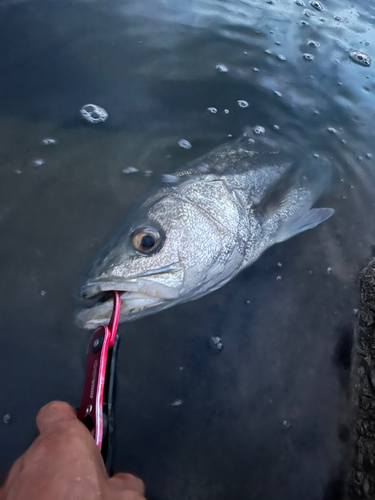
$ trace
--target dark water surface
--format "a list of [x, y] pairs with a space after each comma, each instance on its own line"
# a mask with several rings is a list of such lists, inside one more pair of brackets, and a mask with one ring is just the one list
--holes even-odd
[[[253, 500], [339, 500], [350, 451], [349, 376], [357, 274], [374, 253], [375, 134], [374, 64], [366, 68], [350, 60], [349, 50], [361, 50], [375, 60], [375, 8], [366, 2], [322, 0], [323, 12], [288, 0], [192, 0], [83, 1], [47, 0], [0, 0], [0, 171], [1, 285], [0, 416], [10, 414], [11, 422], [0, 424], [0, 467], [3, 474], [35, 436], [34, 418], [39, 407], [52, 399], [62, 399], [78, 406], [83, 380], [83, 358], [88, 336], [73, 324], [72, 315], [79, 302], [73, 295], [82, 270], [147, 187], [160, 175], [241, 133], [245, 126], [260, 125], [282, 141], [304, 142], [306, 157], [326, 157], [334, 164], [337, 183], [320, 204], [336, 208], [336, 215], [324, 225], [270, 249], [252, 266], [220, 290], [206, 297], [120, 327], [122, 339], [118, 362], [117, 423], [115, 469], [137, 473], [146, 483], [149, 500]], [[104, 107], [110, 115], [105, 125], [89, 125], [80, 120], [78, 110], [89, 101]], [[225, 348], [218, 354], [209, 344], [213, 334], [221, 337]], [[189, 150], [180, 149], [176, 143], [183, 137], [194, 146]], [[125, 176], [121, 170], [131, 165], [141, 172]], [[44, 137], [56, 138], [56, 145], [41, 145]], [[37, 169], [31, 163], [40, 157], [46, 162]], [[240, 109], [236, 100], [246, 100], [250, 106]], [[227, 66], [227, 73], [215, 69], [217, 63]], [[314, 60], [305, 60], [303, 53], [313, 54]], [[310, 39], [321, 44], [312, 48]], [[215, 106], [217, 114], [206, 111]], [[150, 178], [142, 172], [152, 170]]]

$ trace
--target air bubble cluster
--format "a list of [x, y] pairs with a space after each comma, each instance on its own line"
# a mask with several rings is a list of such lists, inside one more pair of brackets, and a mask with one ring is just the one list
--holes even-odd
[[367, 55], [366, 54], [359, 51], [350, 51], [349, 54], [350, 58], [355, 62], [363, 66], [368, 67], [371, 65], [371, 58]]
[[217, 336], [214, 336], [210, 338], [210, 343], [213, 349], [217, 351], [221, 351], [223, 349], [223, 345], [222, 340], [221, 338]]
[[97, 123], [104, 122], [108, 119], [108, 115], [107, 111], [103, 108], [94, 104], [86, 104], [80, 109], [80, 113], [83, 118], [90, 123], [96, 124]]
[[52, 145], [56, 144], [56, 140], [52, 138], [45, 138], [42, 140], [42, 144], [45, 145]]
[[265, 128], [259, 125], [255, 126], [253, 130], [255, 134], [260, 135], [260, 134], [264, 134], [265, 132]]

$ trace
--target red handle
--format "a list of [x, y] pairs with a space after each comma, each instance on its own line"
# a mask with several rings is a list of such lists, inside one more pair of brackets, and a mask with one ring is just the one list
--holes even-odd
[[77, 415], [78, 419], [82, 421], [93, 433], [96, 444], [101, 449], [103, 438], [103, 405], [104, 387], [107, 373], [107, 365], [108, 349], [114, 345], [119, 319], [121, 304], [120, 296], [118, 292], [113, 292], [113, 297], [114, 303], [112, 315], [108, 326], [101, 326], [96, 329], [91, 338], [86, 359], [86, 372], [83, 392], [80, 406]]

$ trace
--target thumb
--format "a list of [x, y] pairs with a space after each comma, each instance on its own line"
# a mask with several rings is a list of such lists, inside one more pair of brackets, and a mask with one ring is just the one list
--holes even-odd
[[37, 415], [36, 419], [36, 423], [40, 434], [48, 433], [53, 432], [59, 429], [67, 423], [71, 425], [74, 423], [79, 423], [77, 419], [75, 410], [67, 403], [63, 402], [54, 401], [41, 408]]

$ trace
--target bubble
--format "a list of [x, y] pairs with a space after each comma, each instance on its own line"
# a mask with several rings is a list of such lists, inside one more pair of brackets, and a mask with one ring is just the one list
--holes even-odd
[[285, 56], [280, 54], [280, 55], [277, 56], [279, 60], [283, 62], [287, 60]]
[[307, 24], [309, 23], [303, 20], [301, 20], [301, 25], [305, 26], [309, 25]]
[[229, 114], [230, 110], [229, 112], [229, 109], [225, 109], [223, 110], [225, 114]]
[[323, 6], [320, 2], [316, 0], [312, 0], [310, 3], [310, 5], [314, 8], [319, 11], [323, 11], [324, 10]]
[[350, 51], [349, 54], [350, 58], [355, 62], [363, 66], [368, 67], [371, 65], [371, 58], [367, 55], [361, 52], [357, 51]]
[[305, 5], [303, 1], [301, 0], [297, 0], [295, 1], [296, 5], [303, 7]]
[[152, 176], [153, 172], [152, 170], [146, 170], [145, 172], [144, 170], [144, 175], [145, 177], [149, 177]]
[[31, 161], [31, 165], [36, 168], [40, 167], [44, 165], [45, 165], [45, 160], [41, 158], [36, 158], [38, 159], [34, 159]]
[[179, 407], [183, 405], [183, 401], [180, 399], [178, 399], [174, 401], [171, 403], [172, 408], [173, 407]]
[[162, 176], [162, 180], [166, 183], [173, 184], [177, 183], [179, 181], [179, 177], [172, 174], [163, 174]]
[[272, 5], [276, 3], [275, 2], [274, 0], [267, 0], [267, 3]]
[[366, 156], [367, 159], [372, 159], [373, 157], [373, 155], [371, 153], [367, 153]]
[[250, 304], [252, 302], [250, 300], [246, 300], [246, 304]]
[[216, 109], [218, 108], [213, 107], [209, 107], [208, 106], [207, 111], [213, 114], [216, 114], [218, 110]]
[[280, 46], [281, 44], [281, 42], [277, 41], [275, 41], [275, 45]]
[[42, 144], [45, 145], [52, 145], [56, 144], [56, 140], [52, 138], [45, 138], [42, 140]]
[[265, 132], [265, 128], [261, 126], [257, 125], [258, 126], [255, 126], [253, 130], [255, 134], [260, 135], [260, 134], [264, 134]]
[[279, 91], [275, 90], [274, 93], [276, 95], [279, 97], [282, 97], [282, 93]]
[[316, 41], [312, 40], [309, 40], [308, 43], [309, 46], [312, 47], [319, 47], [320, 45], [320, 43]]
[[358, 316], [359, 310], [356, 308], [355, 308], [352, 310], [353, 314], [353, 315]]
[[232, 138], [233, 136], [233, 135], [229, 133], [230, 134], [227, 134], [228, 139], [229, 138]]
[[315, 153], [313, 155], [314, 158], [319, 158], [319, 154]]
[[17, 170], [16, 168], [15, 173], [18, 175], [22, 174], [22, 171], [18, 169]]
[[304, 15], [309, 18], [310, 17], [312, 17], [316, 15], [314, 12], [308, 9], [305, 9], [304, 11]]
[[279, 126], [275, 124], [274, 126], [273, 124], [273, 129], [277, 131], [281, 130], [280, 129], [280, 127]]
[[259, 68], [255, 67], [253, 69], [254, 72], [259, 72], [260, 71]]
[[216, 64], [215, 68], [218, 72], [222, 73], [226, 73], [228, 72], [228, 68], [223, 64]]
[[45, 296], [47, 292], [45, 290], [41, 290], [40, 292], [41, 296]]
[[247, 101], [243, 100], [237, 100], [237, 103], [240, 108], [246, 108], [250, 105], [249, 104]]
[[276, 280], [278, 281], [282, 279], [282, 276], [278, 275], [280, 276], [277, 276]]
[[336, 16], [333, 18], [337, 21], [342, 21], [342, 18], [340, 16]]
[[330, 274], [332, 274], [332, 268], [330, 267], [327, 268], [327, 273]]
[[277, 265], [278, 267], [282, 267], [282, 263], [280, 262], [278, 262]]
[[328, 127], [327, 130], [329, 132], [335, 134], [337, 133], [337, 130], [333, 127]]
[[213, 336], [212, 338], [211, 336], [210, 343], [211, 347], [216, 351], [220, 351], [223, 349], [223, 345], [222, 340], [221, 338], [217, 336]]
[[273, 54], [272, 53], [270, 49], [266, 49], [264, 52], [269, 55]]
[[188, 140], [184, 139], [180, 139], [178, 142], [178, 145], [182, 148], [187, 150], [192, 148], [192, 146], [190, 142]]
[[136, 173], [140, 170], [132, 166], [130, 166], [125, 168], [122, 171], [122, 173], [127, 175], [128, 174]]
[[105, 109], [94, 104], [86, 104], [80, 109], [80, 113], [83, 118], [90, 123], [96, 124], [95, 123], [105, 122], [108, 118], [108, 114], [106, 110]]
[[314, 56], [312, 54], [308, 53], [304, 53], [303, 56], [304, 59], [308, 61], [312, 61], [314, 58]]
[[3, 418], [3, 423], [5, 424], [9, 424], [11, 422], [12, 418], [10, 414], [8, 413], [4, 415]]
[[288, 429], [292, 428], [292, 424], [286, 420], [283, 421], [283, 426]]

